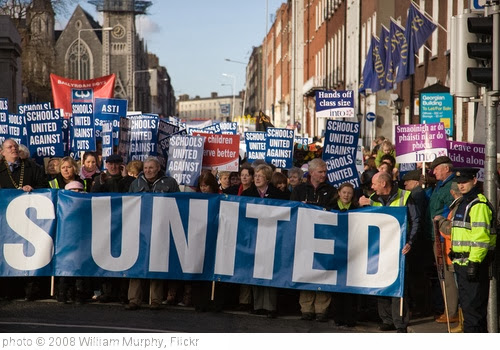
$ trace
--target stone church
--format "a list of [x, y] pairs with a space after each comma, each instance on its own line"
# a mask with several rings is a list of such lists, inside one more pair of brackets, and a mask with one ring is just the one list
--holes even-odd
[[47, 86], [50, 90], [49, 73], [72, 79], [89, 79], [112, 74], [116, 75], [114, 98], [129, 99], [129, 110], [166, 115], [175, 115], [175, 96], [168, 73], [165, 67], [159, 65], [158, 56], [148, 52], [143, 41], [136, 31], [135, 16], [144, 14], [152, 3], [148, 1], [130, 0], [89, 0], [103, 16], [103, 23], [100, 24], [78, 5], [73, 13], [66, 26], [62, 31], [54, 31], [54, 13], [50, 0], [34, 0], [27, 12], [24, 33], [20, 32], [23, 41], [23, 85], [29, 91], [26, 103], [39, 101], [47, 98]]

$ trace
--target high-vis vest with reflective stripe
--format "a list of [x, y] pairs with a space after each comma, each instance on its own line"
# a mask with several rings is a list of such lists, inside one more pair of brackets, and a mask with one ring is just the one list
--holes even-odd
[[[399, 207], [405, 206], [408, 199], [411, 193], [410, 191], [402, 190], [403, 189], [398, 189], [398, 191], [396, 195], [392, 198], [390, 198], [391, 202], [388, 206]], [[382, 203], [372, 200], [373, 194], [370, 198], [370, 205], [373, 206], [382, 206]]]
[[[54, 179], [50, 181], [49, 182], [50, 188], [57, 189], [59, 189], [59, 184], [57, 180], [58, 179]], [[87, 184], [85, 180], [84, 182], [84, 187], [83, 191], [86, 191]]]
[[468, 260], [475, 262], [482, 262], [485, 258], [489, 250], [494, 250], [496, 245], [496, 220], [492, 220], [492, 210], [485, 196], [479, 193], [477, 198], [470, 202], [465, 209], [464, 217], [464, 221], [453, 220], [451, 231], [451, 248], [454, 253], [458, 253], [459, 256], [455, 256], [453, 260], [453, 264], [463, 265], [467, 265]]

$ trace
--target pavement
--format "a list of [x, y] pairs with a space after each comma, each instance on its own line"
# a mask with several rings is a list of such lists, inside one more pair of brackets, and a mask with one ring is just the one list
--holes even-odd
[[[382, 332], [378, 329], [379, 323], [376, 317], [368, 321], [359, 321], [355, 327], [348, 327], [338, 326], [331, 319], [326, 322], [306, 321], [300, 320], [300, 312], [295, 312], [284, 315], [280, 315], [275, 319], [270, 319], [265, 316], [255, 315], [243, 311], [225, 310], [221, 313], [207, 312], [201, 313], [197, 312], [191, 307], [162, 305], [161, 310], [157, 311], [151, 311], [146, 304], [136, 311], [126, 311], [121, 303], [108, 303], [104, 304], [95, 302], [82, 305], [57, 303], [54, 299], [39, 300], [35, 302], [26, 302], [20, 299], [0, 303], [0, 332], [65, 332], [69, 331], [80, 332], [171, 332], [250, 333], [258, 332], [273, 333], [397, 333], [394, 331]], [[408, 327], [408, 333], [447, 333], [447, 325], [435, 322], [433, 316], [427, 317], [412, 319]]]

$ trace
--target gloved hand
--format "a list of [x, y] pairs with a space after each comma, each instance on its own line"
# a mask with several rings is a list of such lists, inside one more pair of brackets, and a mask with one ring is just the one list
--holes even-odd
[[469, 282], [478, 282], [479, 280], [479, 267], [480, 263], [479, 262], [475, 262], [469, 261], [468, 265], [467, 266], [467, 278]]

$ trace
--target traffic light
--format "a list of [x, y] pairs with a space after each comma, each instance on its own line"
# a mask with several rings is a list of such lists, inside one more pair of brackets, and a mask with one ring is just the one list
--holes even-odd
[[493, 74], [492, 62], [491, 61], [493, 57], [493, 45], [492, 41], [493, 31], [493, 17], [469, 17], [467, 20], [467, 24], [468, 32], [476, 35], [477, 39], [475, 42], [467, 42], [467, 53], [468, 57], [477, 60], [479, 64], [476, 66], [467, 68], [467, 79], [468, 81], [480, 86], [485, 86], [490, 90], [492, 86]]
[[450, 94], [457, 97], [474, 97], [478, 96], [478, 87], [467, 79], [467, 67], [473, 68], [478, 67], [478, 60], [469, 57], [467, 52], [468, 44], [478, 42], [478, 38], [476, 34], [468, 31], [468, 19], [483, 18], [477, 13], [466, 12], [451, 18], [451, 41], [450, 64]]

